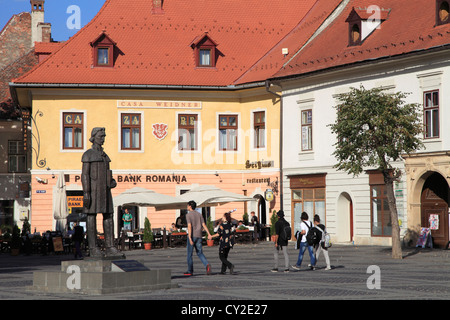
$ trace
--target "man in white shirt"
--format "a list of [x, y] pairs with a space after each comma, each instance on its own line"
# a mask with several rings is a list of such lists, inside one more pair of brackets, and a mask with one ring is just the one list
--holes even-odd
[[302, 237], [300, 242], [298, 259], [296, 265], [291, 267], [297, 270], [300, 270], [301, 265], [303, 258], [304, 253], [307, 248], [309, 253], [310, 259], [310, 268], [315, 271], [315, 263], [316, 263], [314, 254], [313, 250], [313, 246], [310, 246], [306, 240], [306, 235], [310, 228], [314, 227], [313, 223], [308, 221], [309, 218], [307, 212], [302, 212], [301, 217], [301, 230], [296, 233], [297, 237]]

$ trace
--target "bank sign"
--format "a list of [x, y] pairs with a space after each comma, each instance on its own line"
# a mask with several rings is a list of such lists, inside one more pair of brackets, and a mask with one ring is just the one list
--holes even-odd
[[[142, 182], [151, 183], [169, 183], [173, 182], [178, 183], [187, 182], [186, 176], [182, 175], [133, 175], [117, 175], [115, 179], [117, 183], [124, 183], [128, 182], [135, 183], [144, 183]], [[77, 175], [75, 178], [75, 182], [81, 181], [81, 176]]]

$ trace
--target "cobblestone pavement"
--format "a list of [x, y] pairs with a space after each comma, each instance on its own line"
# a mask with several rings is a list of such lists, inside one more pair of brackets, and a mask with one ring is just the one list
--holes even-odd
[[[180, 248], [124, 251], [128, 259], [139, 261], [151, 269], [172, 269], [172, 284], [178, 284], [176, 288], [152, 291], [94, 296], [75, 294], [54, 294], [32, 291], [27, 288], [33, 285], [33, 271], [60, 271], [61, 260], [70, 260], [72, 255], [50, 255], [12, 256], [4, 253], [0, 255], [0, 300], [127, 300], [178, 300], [176, 301], [207, 300], [297, 300], [301, 299], [316, 300], [446, 300], [450, 299], [450, 250], [412, 248], [403, 250], [404, 260], [395, 260], [391, 258], [391, 251], [389, 247], [369, 246], [335, 245], [329, 250], [332, 270], [325, 270], [323, 256], [319, 257], [318, 268], [314, 271], [308, 269], [309, 256], [306, 251], [301, 271], [292, 270], [288, 273], [280, 272], [274, 273], [270, 271], [273, 267], [273, 244], [266, 242], [261, 242], [256, 244], [236, 245], [229, 255], [229, 260], [235, 264], [235, 274], [220, 275], [220, 261], [218, 257], [218, 247], [204, 247], [204, 252], [212, 267], [212, 275], [207, 276], [203, 266], [194, 253], [194, 276], [188, 277], [182, 275], [186, 269], [186, 248]], [[288, 248], [291, 266], [296, 263], [298, 252], [291, 243]], [[284, 265], [283, 255], [280, 255], [280, 266]], [[375, 266], [376, 273], [368, 266]]]

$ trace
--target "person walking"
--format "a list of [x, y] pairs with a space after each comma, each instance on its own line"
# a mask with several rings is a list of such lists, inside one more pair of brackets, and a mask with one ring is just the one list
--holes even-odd
[[277, 212], [278, 220], [275, 224], [275, 238], [274, 245], [275, 243], [274, 256], [274, 261], [275, 265], [271, 272], [278, 272], [278, 266], [279, 254], [280, 250], [283, 253], [285, 262], [285, 267], [284, 272], [289, 272], [289, 258], [287, 250], [288, 242], [287, 236], [285, 233], [286, 227], [290, 226], [288, 222], [284, 218], [284, 212], [281, 210]]
[[331, 270], [330, 261], [328, 252], [328, 248], [325, 247], [325, 239], [326, 229], [325, 225], [321, 224], [320, 223], [320, 218], [317, 214], [314, 217], [314, 224], [316, 227], [321, 233], [321, 239], [319, 243], [315, 245], [314, 246], [314, 250], [315, 260], [316, 264], [321, 252], [323, 252], [325, 259], [326, 263], [326, 267], [325, 270]]
[[212, 238], [219, 237], [219, 257], [222, 263], [221, 274], [225, 274], [228, 267], [230, 274], [233, 274], [234, 270], [234, 266], [228, 259], [228, 255], [230, 251], [234, 244], [233, 235], [235, 228], [232, 224], [231, 216], [231, 212], [226, 212], [223, 216], [222, 221], [217, 230], [216, 234], [212, 235]]
[[194, 248], [195, 248], [197, 255], [205, 267], [208, 275], [212, 274], [211, 273], [211, 267], [203, 253], [202, 246], [202, 227], [207, 233], [209, 239], [211, 239], [211, 235], [207, 227], [201, 214], [197, 211], [195, 211], [196, 207], [195, 201], [190, 200], [187, 205], [188, 214], [186, 216], [188, 230], [187, 253], [187, 258], [188, 270], [183, 274], [189, 276], [193, 275], [193, 261], [192, 257]]
[[[312, 223], [308, 221], [309, 218], [307, 212], [302, 212], [301, 217], [301, 223], [300, 225], [301, 229], [296, 232], [297, 243], [299, 242], [299, 253], [296, 265], [294, 265], [291, 267], [297, 270], [300, 270], [301, 265], [303, 258], [304, 253], [307, 248], [310, 258], [310, 268], [315, 271], [315, 257], [313, 251], [313, 247], [309, 245], [306, 239], [306, 234], [308, 233], [309, 229], [313, 227]], [[299, 240], [300, 238], [300, 243]]]
[[77, 259], [83, 259], [83, 255], [81, 249], [81, 245], [84, 240], [84, 229], [79, 223], [75, 223], [74, 229], [74, 233], [72, 236], [72, 241], [74, 242], [75, 248], [75, 253], [74, 258]]

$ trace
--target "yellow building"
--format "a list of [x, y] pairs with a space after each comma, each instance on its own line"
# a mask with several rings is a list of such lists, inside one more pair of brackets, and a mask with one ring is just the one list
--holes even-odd
[[[163, 194], [177, 196], [198, 185], [215, 185], [223, 189], [255, 198], [251, 203], [236, 203], [203, 209], [203, 214], [217, 220], [226, 211], [236, 208], [233, 217], [240, 220], [245, 212], [255, 211], [261, 223], [270, 223], [270, 213], [280, 208], [280, 115], [279, 97], [266, 87], [265, 79], [276, 72], [296, 51], [286, 48], [277, 53], [269, 51], [292, 30], [302, 30], [302, 41], [306, 41], [333, 8], [313, 7], [316, 1], [273, 1], [269, 7], [257, 1], [234, 2], [192, 1], [188, 4], [134, 0], [132, 7], [127, 0], [107, 0], [95, 18], [30, 72], [10, 83], [14, 99], [24, 108], [30, 109], [33, 119], [33, 158], [31, 195], [32, 205], [30, 218], [33, 229], [41, 232], [55, 228], [52, 205], [57, 177], [63, 171], [66, 180], [68, 203], [73, 218], [82, 218], [81, 155], [92, 146], [89, 140], [92, 127], [106, 127], [105, 151], [111, 159], [111, 168], [118, 185], [113, 191], [113, 196], [136, 186], [147, 188]], [[151, 208], [130, 208], [134, 217], [133, 228], [143, 228], [145, 217], [149, 217], [153, 228], [168, 228], [180, 214], [180, 210], [155, 211]], [[115, 208], [116, 236], [121, 227], [121, 208]], [[309, 20], [301, 20], [308, 13]], [[272, 16], [284, 16], [281, 20]]]

